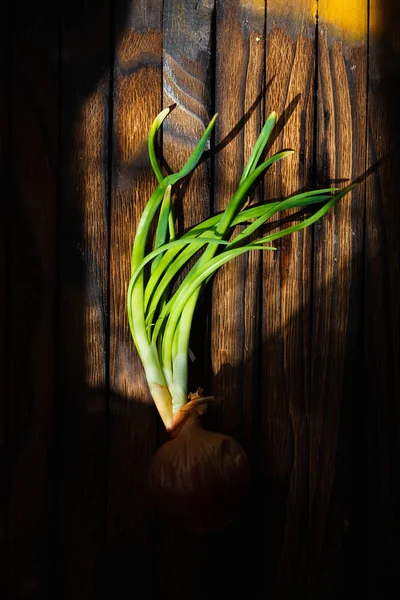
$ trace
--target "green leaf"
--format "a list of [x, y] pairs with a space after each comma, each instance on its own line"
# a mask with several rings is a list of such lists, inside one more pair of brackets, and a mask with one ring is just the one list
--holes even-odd
[[193, 170], [198, 163], [202, 155], [206, 145], [216, 121], [218, 114], [215, 114], [211, 120], [205, 131], [202, 136], [195, 149], [188, 160], [179, 172], [175, 174], [169, 175], [167, 178], [169, 183], [173, 184], [187, 175]]
[[[170, 175], [163, 179], [157, 188], [150, 197], [144, 209], [138, 225], [132, 251], [131, 268], [133, 274], [144, 258], [147, 239], [151, 224], [156, 213], [162, 201], [168, 185], [172, 185], [191, 172], [200, 160], [202, 153], [213, 128], [217, 115], [215, 115], [206, 129], [195, 149], [184, 166], [178, 173]], [[133, 338], [136, 346], [141, 356], [147, 355], [149, 351], [149, 342], [146, 329], [143, 306], [144, 284], [143, 272], [141, 270], [138, 276], [132, 285], [130, 303], [135, 306], [135, 310], [131, 312], [131, 329]], [[161, 171], [157, 171], [156, 162], [152, 165], [158, 173], [158, 177], [162, 177]], [[155, 132], [159, 125], [160, 119], [162, 123], [159, 115], [158, 122], [156, 118]], [[153, 146], [151, 145], [150, 153], [153, 151]]]
[[180, 315], [186, 303], [199, 286], [220, 268], [221, 266], [240, 255], [250, 250], [275, 250], [275, 248], [252, 244], [231, 250], [223, 253], [213, 258], [205, 265], [203, 265], [203, 269], [198, 274], [189, 273], [173, 297], [164, 308], [156, 323], [152, 337], [152, 342], [155, 343], [157, 336], [165, 318], [170, 314], [168, 319], [163, 338], [164, 340], [164, 346], [172, 343], [176, 325]]
[[355, 188], [357, 184], [351, 184], [339, 192], [319, 210], [310, 217], [299, 223], [263, 237], [255, 241], [254, 244], [260, 244], [287, 236], [288, 235], [306, 228], [321, 218], [342, 198], [353, 189]]
[[[156, 249], [165, 244], [167, 238], [167, 234], [169, 225], [169, 218], [171, 207], [170, 196], [171, 198], [171, 185], [169, 185], [165, 191], [163, 200], [161, 205], [159, 217], [155, 237], [154, 248]], [[151, 272], [153, 272], [155, 268], [161, 259], [161, 253], [159, 253], [152, 262], [151, 267]]]
[[316, 195], [315, 191], [313, 194], [304, 193], [299, 195], [274, 204], [273, 206], [269, 205], [265, 205], [265, 210], [252, 224], [247, 227], [239, 234], [235, 237], [233, 241], [229, 244], [229, 248], [236, 247], [261, 227], [264, 223], [278, 212], [292, 208], [296, 208], [300, 206], [306, 206], [315, 203], [327, 200], [332, 196], [320, 193]]
[[269, 139], [271, 133], [276, 123], [277, 115], [274, 110], [269, 116], [259, 136], [244, 170], [241, 178], [240, 183], [241, 183], [246, 179], [249, 174], [251, 174], [256, 167], [262, 153]]
[[131, 280], [134, 284], [142, 272], [145, 266], [150, 262], [157, 256], [172, 248], [183, 247], [189, 244], [193, 244], [199, 246], [212, 242], [223, 245], [227, 245], [229, 243], [224, 240], [216, 240], [209, 238], [191, 238], [187, 237], [169, 242], [155, 249], [146, 256], [142, 260], [132, 275]]
[[168, 217], [168, 224], [169, 234], [169, 238], [172, 242], [175, 238], [175, 233], [174, 218], [172, 208], [171, 206], [170, 209]]
[[281, 160], [289, 155], [293, 154], [293, 150], [288, 150], [277, 153], [261, 164], [253, 171], [247, 177], [239, 186], [237, 192], [233, 195], [221, 217], [221, 219], [217, 226], [216, 233], [224, 236], [232, 224], [235, 218], [243, 206], [244, 200], [249, 189], [256, 180], [261, 174], [265, 170], [274, 163]]
[[164, 178], [157, 159], [155, 149], [155, 140], [157, 133], [160, 128], [162, 123], [165, 118], [170, 112], [171, 108], [166, 108], [158, 114], [156, 118], [153, 122], [150, 129], [148, 137], [148, 152], [150, 160], [151, 165], [156, 176], [160, 184]]

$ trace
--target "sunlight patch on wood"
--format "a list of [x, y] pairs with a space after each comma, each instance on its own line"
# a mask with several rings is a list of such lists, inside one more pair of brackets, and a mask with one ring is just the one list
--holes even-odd
[[[354, 0], [350, 3], [346, 0], [319, 0], [318, 5], [318, 13], [323, 12], [325, 24], [346, 34], [350, 40], [357, 41], [365, 38], [367, 31], [367, 4], [365, 0]], [[317, 4], [316, 0], [278, 0], [274, 2], [272, 7], [268, 7], [268, 16], [271, 17], [275, 16], [281, 19], [303, 19], [305, 14], [309, 16], [310, 21], [314, 21], [317, 13]], [[382, 10], [378, 3], [371, 4], [370, 19], [370, 33], [379, 35], [382, 31]], [[241, 0], [242, 7], [258, 12], [264, 10], [265, 0]]]

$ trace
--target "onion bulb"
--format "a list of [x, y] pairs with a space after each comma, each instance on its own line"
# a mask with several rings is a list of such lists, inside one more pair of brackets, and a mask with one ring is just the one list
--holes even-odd
[[218, 529], [230, 523], [236, 516], [245, 497], [249, 482], [249, 468], [246, 453], [239, 443], [230, 436], [204, 429], [201, 422], [201, 415], [206, 410], [206, 399], [190, 400], [177, 414], [170, 432], [170, 439], [159, 448], [150, 465], [148, 478], [151, 497], [156, 508], [162, 513], [171, 517], [183, 525], [189, 532], [202, 533]]

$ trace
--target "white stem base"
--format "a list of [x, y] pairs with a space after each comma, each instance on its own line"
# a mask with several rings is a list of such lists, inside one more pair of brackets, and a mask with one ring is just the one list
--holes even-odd
[[156, 383], [149, 384], [150, 391], [162, 420], [167, 430], [171, 427], [173, 418], [172, 404], [171, 400], [171, 396], [168, 389], [165, 385], [160, 385]]

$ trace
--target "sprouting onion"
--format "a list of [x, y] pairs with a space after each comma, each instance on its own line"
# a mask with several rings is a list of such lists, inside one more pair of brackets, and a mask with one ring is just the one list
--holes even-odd
[[[164, 176], [156, 157], [155, 144], [157, 132], [171, 109], [167, 108], [158, 115], [150, 129], [148, 143], [150, 162], [158, 181], [158, 186], [148, 200], [138, 225], [132, 251], [131, 274], [127, 296], [128, 320], [133, 339], [143, 365], [150, 391], [162, 420], [171, 438], [158, 452], [152, 464], [149, 477], [152, 489], [157, 492], [160, 508], [183, 519], [194, 530], [211, 528], [231, 517], [234, 509], [222, 517], [217, 507], [223, 503], [236, 507], [236, 502], [227, 502], [228, 496], [232, 501], [232, 489], [239, 498], [248, 481], [247, 462], [244, 451], [239, 444], [227, 436], [202, 430], [198, 417], [204, 411], [205, 401], [199, 394], [188, 394], [189, 341], [193, 317], [200, 294], [217, 270], [226, 263], [248, 251], [275, 250], [270, 242], [307, 227], [325, 215], [353, 186], [342, 189], [330, 188], [304, 192], [281, 201], [246, 207], [249, 191], [268, 167], [292, 154], [291, 150], [282, 151], [259, 163], [276, 121], [275, 111], [268, 117], [245, 167], [236, 191], [230, 199], [224, 211], [205, 220], [178, 237], [175, 229], [171, 197], [173, 186], [194, 170], [201, 158], [218, 115], [213, 117], [192, 154], [179, 172]], [[315, 204], [322, 205], [314, 214], [293, 225], [264, 235], [259, 233], [266, 222], [280, 211]], [[198, 258], [179, 284], [173, 286], [196, 253]], [[157, 220], [152, 250], [148, 251], [149, 233], [154, 220]], [[238, 224], [246, 225], [235, 237], [235, 229]]]

